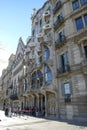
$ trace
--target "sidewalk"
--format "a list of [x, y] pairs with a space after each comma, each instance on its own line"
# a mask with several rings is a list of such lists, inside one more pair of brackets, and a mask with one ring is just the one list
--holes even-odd
[[5, 116], [5, 112], [1, 110], [0, 111], [0, 123], [1, 121], [12, 120], [12, 118], [11, 117], [7, 117]]

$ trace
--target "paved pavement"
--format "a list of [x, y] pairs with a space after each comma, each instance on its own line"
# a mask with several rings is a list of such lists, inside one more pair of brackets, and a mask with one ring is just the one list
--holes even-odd
[[58, 121], [46, 119], [41, 118], [37, 118], [29, 116], [28, 117], [26, 116], [18, 117], [20, 116], [16, 117], [7, 117], [5, 116], [3, 111], [0, 111], [0, 120], [1, 118], [0, 125], [0, 130], [75, 130], [73, 129], [78, 130], [87, 130], [87, 123], [78, 122], [68, 121], [64, 121], [56, 120]]

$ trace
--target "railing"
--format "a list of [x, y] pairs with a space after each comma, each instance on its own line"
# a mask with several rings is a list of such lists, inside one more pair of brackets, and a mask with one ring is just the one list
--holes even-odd
[[45, 17], [51, 16], [50, 15], [50, 11], [48, 10], [42, 15]]
[[60, 8], [62, 4], [60, 0], [56, 3], [56, 4], [53, 10], [53, 14], [55, 14]]
[[16, 93], [10, 95], [10, 99], [15, 100], [19, 99], [18, 98], [18, 94]]
[[59, 68], [58, 70], [57, 68], [57, 74], [60, 74], [65, 73], [70, 71], [70, 67], [68, 63], [67, 65], [63, 65], [65, 66]]
[[62, 44], [63, 46], [66, 41], [66, 36], [64, 35], [60, 35], [62, 36], [58, 36], [60, 37], [56, 40], [55, 45], [55, 49], [56, 49], [62, 46]]
[[71, 101], [71, 95], [70, 94], [66, 94], [64, 99], [65, 103], [70, 103]]
[[54, 29], [56, 30], [64, 21], [64, 20], [63, 16], [58, 16], [57, 19], [54, 24]]
[[71, 97], [71, 95], [67, 94], [69, 95], [67, 95], [60, 99], [60, 103], [66, 103], [79, 104], [87, 104], [87, 95], [78, 97], [79, 96], [75, 97]]
[[51, 24], [47, 24], [43, 26], [43, 29], [46, 30], [51, 29]]

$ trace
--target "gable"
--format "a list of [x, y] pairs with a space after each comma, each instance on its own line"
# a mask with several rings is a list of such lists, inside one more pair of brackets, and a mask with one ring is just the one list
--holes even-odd
[[19, 40], [16, 52], [16, 59], [20, 54], [23, 55], [24, 54], [25, 46], [23, 42], [21, 37], [20, 36]]

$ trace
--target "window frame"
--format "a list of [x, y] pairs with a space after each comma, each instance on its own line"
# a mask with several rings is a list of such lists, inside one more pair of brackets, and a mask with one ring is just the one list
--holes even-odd
[[[79, 0], [75, 0], [72, 2], [72, 6], [73, 10], [76, 10], [80, 7]], [[78, 2], [78, 7], [74, 8], [75, 6], [75, 2]]]
[[[77, 31], [84, 29], [84, 22], [82, 16], [81, 16], [75, 19], [75, 26], [76, 26], [76, 29]], [[76, 20], [80, 20], [81, 19], [81, 20], [79, 24], [77, 22]], [[79, 25], [83, 27], [78, 27]], [[81, 22], [83, 22], [81, 23]], [[82, 25], [81, 25], [82, 24]]]

